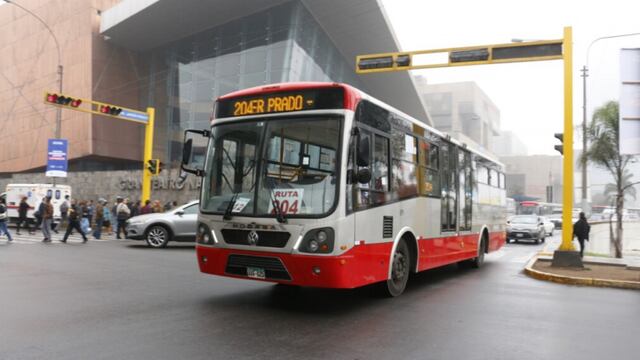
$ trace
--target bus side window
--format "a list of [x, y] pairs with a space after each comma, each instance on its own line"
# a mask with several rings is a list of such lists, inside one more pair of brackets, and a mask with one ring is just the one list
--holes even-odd
[[58, 200], [61, 198], [61, 194], [60, 190], [56, 190], [55, 193], [55, 199]]
[[50, 198], [54, 197], [52, 195], [53, 193], [51, 189], [48, 189], [46, 195], [46, 196]]

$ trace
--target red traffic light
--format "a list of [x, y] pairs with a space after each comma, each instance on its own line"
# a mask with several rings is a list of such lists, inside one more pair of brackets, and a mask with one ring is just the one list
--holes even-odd
[[100, 111], [101, 113], [110, 115], [117, 116], [121, 113], [122, 109], [120, 108], [103, 105], [103, 106], [100, 107]]
[[82, 100], [78, 99], [74, 99], [76, 100], [72, 100], [70, 105], [73, 107], [78, 107], [82, 102]]
[[47, 102], [54, 103], [58, 102], [57, 101], [58, 95], [54, 94], [52, 94], [48, 93], [46, 98]]

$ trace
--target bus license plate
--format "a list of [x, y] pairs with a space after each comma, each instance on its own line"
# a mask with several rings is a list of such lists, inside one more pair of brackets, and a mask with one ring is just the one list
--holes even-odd
[[265, 271], [263, 268], [251, 267], [247, 267], [247, 276], [251, 278], [261, 279], [265, 279], [266, 277]]
[[516, 234], [517, 237], [523, 237], [523, 234]]

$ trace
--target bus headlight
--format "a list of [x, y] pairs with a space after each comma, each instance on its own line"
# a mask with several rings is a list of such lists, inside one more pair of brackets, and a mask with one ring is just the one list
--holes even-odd
[[299, 252], [309, 253], [313, 253], [324, 254], [333, 252], [334, 242], [334, 229], [326, 227], [328, 228], [323, 228], [315, 229], [308, 231], [304, 237], [299, 247]]
[[211, 230], [204, 224], [200, 223], [198, 226], [196, 236], [196, 242], [202, 244], [209, 245], [214, 244], [214, 240], [212, 236]]

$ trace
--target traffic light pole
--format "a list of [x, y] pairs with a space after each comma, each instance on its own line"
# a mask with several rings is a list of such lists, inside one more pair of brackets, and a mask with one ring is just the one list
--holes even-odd
[[151, 107], [147, 107], [147, 113], [149, 118], [145, 128], [145, 140], [144, 144], [143, 167], [142, 192], [141, 197], [142, 204], [144, 204], [146, 200], [150, 200], [151, 186], [151, 182], [152, 174], [147, 169], [147, 165], [149, 161], [152, 157], [153, 149], [154, 121], [155, 115], [155, 109]]
[[572, 219], [574, 190], [573, 183], [573, 172], [574, 168], [573, 149], [573, 91], [572, 44], [572, 29], [569, 27], [564, 27], [564, 49], [563, 53], [564, 75], [564, 122], [563, 155], [563, 186], [562, 243], [558, 250], [565, 251], [575, 251], [573, 244], [573, 224]]

